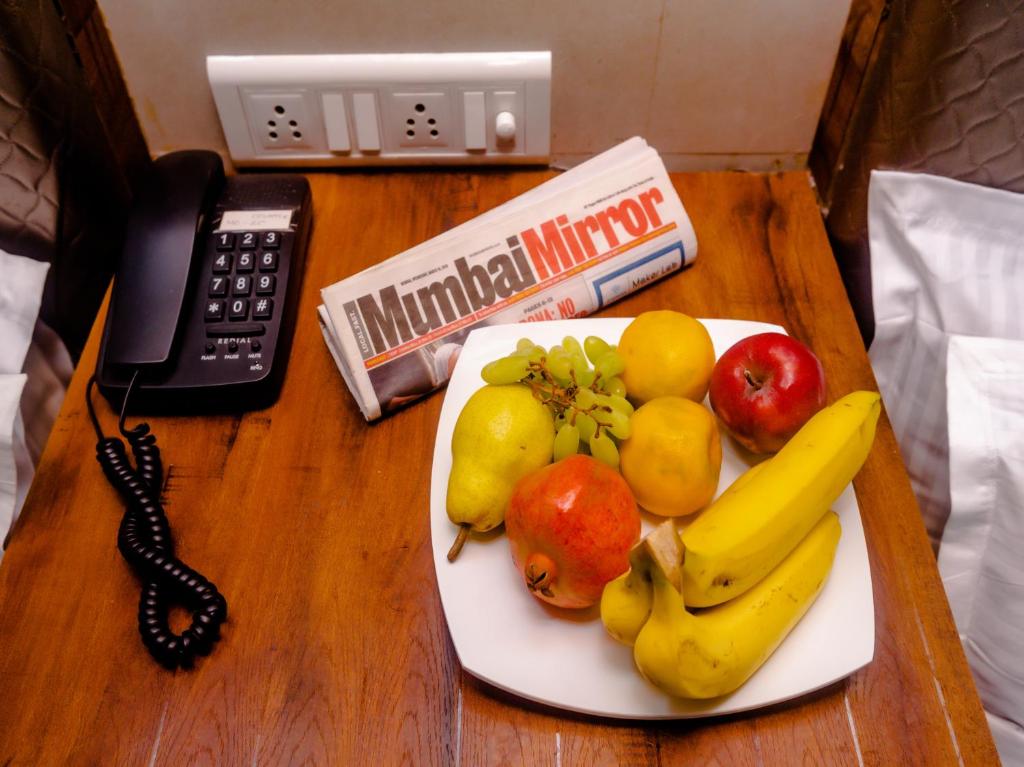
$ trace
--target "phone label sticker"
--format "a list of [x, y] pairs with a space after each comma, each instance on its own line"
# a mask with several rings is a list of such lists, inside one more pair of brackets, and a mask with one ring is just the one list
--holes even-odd
[[222, 216], [220, 224], [216, 231], [249, 231], [272, 230], [284, 230], [290, 227], [293, 211], [289, 209], [280, 210], [253, 210], [225, 211]]

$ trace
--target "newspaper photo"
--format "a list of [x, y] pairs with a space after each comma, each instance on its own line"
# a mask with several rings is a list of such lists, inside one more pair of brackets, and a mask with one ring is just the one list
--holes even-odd
[[323, 335], [333, 357], [366, 419], [373, 420], [446, 385], [469, 331], [484, 325], [584, 317], [693, 261], [698, 251], [693, 227], [656, 151], [639, 138], [633, 138], [484, 214], [381, 263], [322, 289], [319, 316]]

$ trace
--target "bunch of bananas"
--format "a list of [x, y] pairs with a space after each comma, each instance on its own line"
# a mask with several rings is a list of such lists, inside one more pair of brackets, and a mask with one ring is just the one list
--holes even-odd
[[[640, 542], [630, 554], [631, 569], [605, 587], [601, 602], [601, 618], [608, 632], [619, 641], [633, 645], [634, 661], [643, 676], [668, 694], [688, 698], [710, 698], [728, 694], [743, 684], [768, 658], [817, 598], [831, 569], [840, 535], [838, 516], [829, 509], [866, 460], [872, 444], [881, 407], [878, 393], [857, 391], [818, 412], [776, 455], [745, 472], [679, 536], [670, 519]], [[686, 606], [706, 608], [695, 614], [687, 611]]]

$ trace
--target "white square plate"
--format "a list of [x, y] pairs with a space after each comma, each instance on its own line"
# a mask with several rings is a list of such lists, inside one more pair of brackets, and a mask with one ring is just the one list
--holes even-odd
[[[608, 717], [646, 719], [678, 719], [740, 712], [788, 700], [831, 684], [867, 664], [874, 655], [874, 612], [870, 574], [861, 517], [852, 486], [848, 487], [832, 507], [839, 515], [843, 529], [832, 573], [816, 602], [768, 661], [736, 693], [709, 701], [674, 700], [645, 681], [634, 668], [631, 649], [606, 635], [597, 610], [571, 611], [549, 607], [530, 596], [516, 571], [503, 532], [471, 537], [455, 564], [445, 558], [457, 532], [444, 511], [447, 483], [451, 465], [450, 440], [457, 416], [470, 395], [484, 384], [479, 373], [485, 363], [510, 353], [521, 336], [550, 347], [569, 334], [581, 340], [591, 334], [616, 344], [630, 318], [608, 318], [494, 326], [471, 332], [448, 385], [438, 425], [431, 479], [431, 529], [433, 556], [442, 605], [455, 649], [464, 669], [486, 682], [528, 699], [564, 709]], [[760, 332], [785, 332], [775, 325], [735, 320], [704, 320], [718, 355], [742, 338]], [[723, 439], [723, 461], [719, 493], [747, 467], [727, 437]], [[645, 514], [644, 534], [658, 519]]]

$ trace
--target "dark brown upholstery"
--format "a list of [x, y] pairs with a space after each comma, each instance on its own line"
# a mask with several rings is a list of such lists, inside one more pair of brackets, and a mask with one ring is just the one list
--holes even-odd
[[77, 359], [112, 273], [119, 246], [128, 192], [107, 140], [63, 24], [51, 0], [7, 0], [0, 4], [0, 249], [51, 263], [40, 316], [61, 335], [73, 356]]
[[869, 343], [874, 331], [867, 235], [867, 192], [871, 168], [926, 172], [1011, 191], [1024, 191], [1024, 2], [980, 2], [976, 0], [909, 0], [892, 3], [884, 23], [877, 62], [865, 79], [831, 189], [827, 228], [865, 340]]

